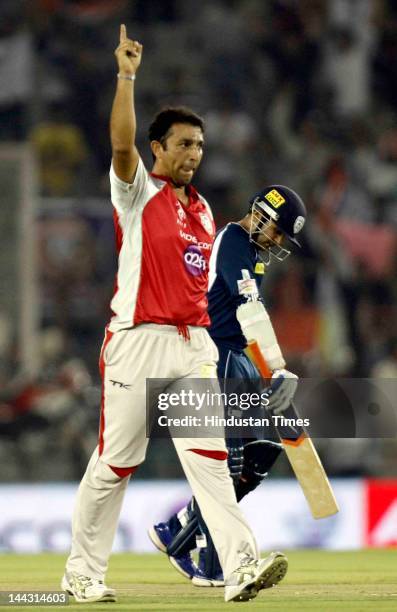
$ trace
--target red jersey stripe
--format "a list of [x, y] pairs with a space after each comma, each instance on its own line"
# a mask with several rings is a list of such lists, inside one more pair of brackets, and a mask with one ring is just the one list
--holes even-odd
[[226, 451], [213, 450], [199, 449], [186, 449], [202, 456], [218, 460], [226, 460], [228, 456], [228, 452]]

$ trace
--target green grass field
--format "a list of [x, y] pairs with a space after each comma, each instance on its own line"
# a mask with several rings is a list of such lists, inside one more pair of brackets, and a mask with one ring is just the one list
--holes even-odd
[[[118, 590], [118, 602], [113, 604], [75, 604], [70, 599], [69, 611], [88, 608], [92, 611], [100, 610], [147, 611], [192, 611], [203, 612], [218, 610], [244, 609], [288, 612], [292, 610], [326, 612], [330, 610], [392, 610], [397, 611], [397, 550], [368, 550], [355, 552], [292, 551], [288, 553], [289, 571], [284, 581], [276, 588], [262, 591], [255, 600], [245, 603], [223, 603], [223, 589], [201, 589], [193, 586], [173, 569], [164, 555], [141, 555], [125, 554], [112, 556], [107, 583]], [[58, 590], [66, 556], [48, 554], [42, 555], [5, 555], [0, 555], [0, 590]], [[14, 606], [1, 606], [1, 609], [28, 609]], [[66, 609], [52, 606], [38, 609]]]

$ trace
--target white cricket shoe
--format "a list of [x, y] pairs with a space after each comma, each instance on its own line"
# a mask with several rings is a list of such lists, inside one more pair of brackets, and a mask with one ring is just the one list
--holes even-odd
[[249, 558], [238, 568], [229, 577], [225, 584], [225, 601], [247, 601], [256, 597], [259, 591], [276, 585], [283, 579], [287, 571], [288, 565], [287, 557], [279, 552], [275, 552], [263, 559], [255, 559]]
[[73, 572], [65, 572], [61, 584], [62, 591], [65, 591], [74, 597], [76, 602], [80, 603], [99, 602], [116, 602], [116, 591], [108, 587], [101, 581]]

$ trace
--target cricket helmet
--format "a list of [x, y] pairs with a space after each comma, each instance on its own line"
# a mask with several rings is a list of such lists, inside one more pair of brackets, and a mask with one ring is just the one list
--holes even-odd
[[[290, 241], [300, 247], [301, 245], [296, 236], [303, 228], [307, 214], [305, 206], [302, 200], [296, 192], [286, 186], [278, 185], [270, 185], [254, 195], [250, 200], [250, 206], [249, 211], [252, 215], [251, 220], [250, 239], [260, 246], [255, 239], [255, 234], [261, 233], [266, 235], [266, 230], [272, 222], [285, 234]], [[269, 248], [270, 253], [275, 256], [277, 260], [284, 260], [291, 252], [279, 245], [275, 244]]]

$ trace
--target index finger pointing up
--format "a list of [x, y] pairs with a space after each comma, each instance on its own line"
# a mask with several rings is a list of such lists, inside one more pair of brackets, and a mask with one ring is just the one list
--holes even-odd
[[127, 33], [125, 24], [121, 24], [120, 29], [120, 43], [125, 41], [127, 38]]

